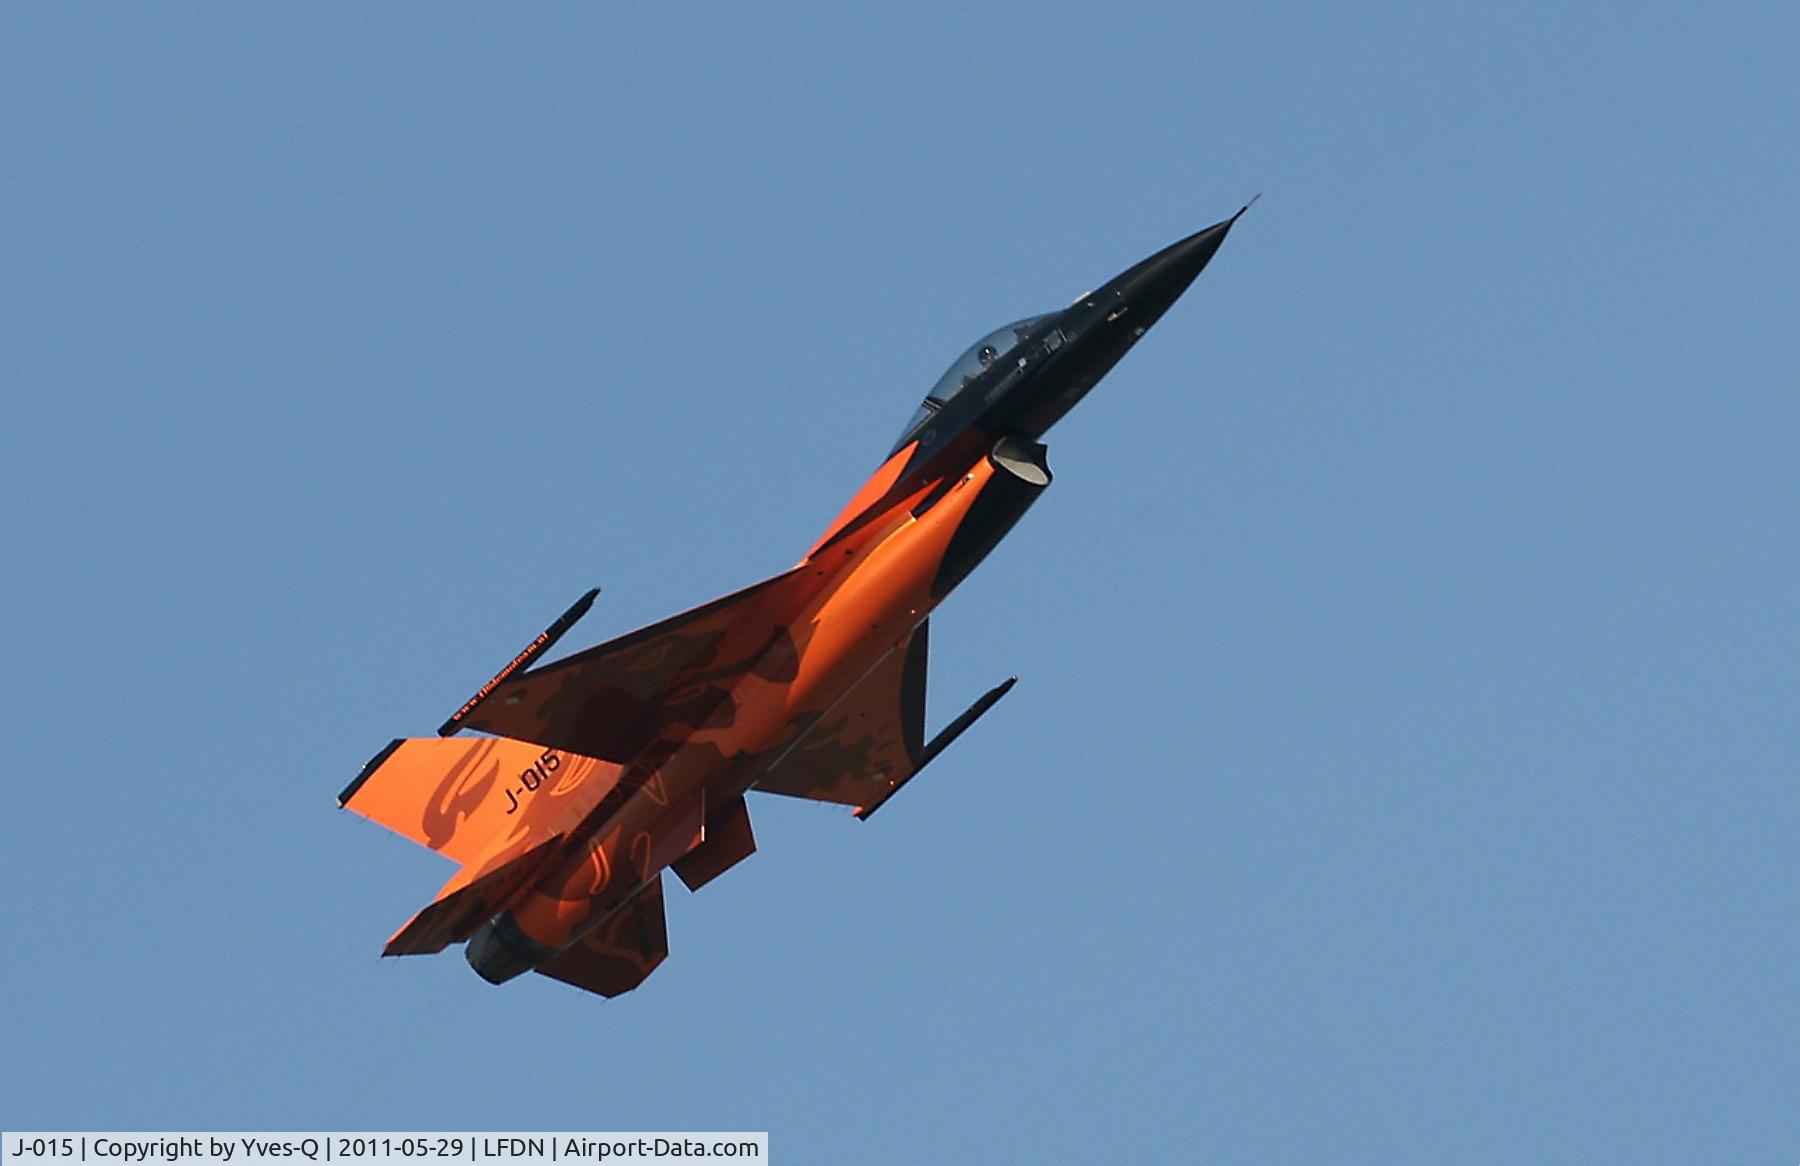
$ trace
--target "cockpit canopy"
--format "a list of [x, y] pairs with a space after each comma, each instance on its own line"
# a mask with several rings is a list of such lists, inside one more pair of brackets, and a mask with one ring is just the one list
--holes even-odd
[[968, 348], [946, 371], [927, 395], [918, 410], [908, 422], [895, 449], [899, 449], [937, 412], [986, 368], [1018, 345], [1034, 328], [1052, 314], [1044, 314], [1017, 321], [985, 335]]

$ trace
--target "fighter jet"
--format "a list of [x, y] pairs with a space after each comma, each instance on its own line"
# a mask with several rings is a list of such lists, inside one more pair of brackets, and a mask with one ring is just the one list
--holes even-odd
[[1243, 211], [1158, 251], [1062, 310], [1013, 322], [977, 340], [933, 386], [882, 464], [793, 568], [735, 593], [543, 666], [530, 667], [593, 604], [589, 591], [428, 737], [394, 740], [339, 795], [339, 804], [462, 864], [437, 897], [388, 940], [383, 955], [431, 954], [460, 941], [475, 972], [498, 985], [531, 970], [610, 998], [635, 988], [667, 957], [663, 871], [696, 891], [756, 850], [745, 796], [753, 791], [845, 804], [867, 819], [1012, 688], [1008, 678], [929, 738], [925, 733], [928, 620], [935, 608], [988, 555], [1052, 481], [1041, 436], [1098, 382], [1187, 289], [1221, 244]]

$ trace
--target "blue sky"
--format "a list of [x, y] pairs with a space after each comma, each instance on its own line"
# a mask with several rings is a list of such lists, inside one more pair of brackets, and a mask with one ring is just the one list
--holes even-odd
[[[1798, 19], [1788, 5], [1473, 6], [911, 5], [886, 15], [794, 6], [9, 6], [0, 15], [1, 626], [12, 796], [0, 821], [7, 1128], [767, 1129], [780, 1161], [1790, 1161], [1800, 1154], [1800, 948], [1794, 938], [1800, 541]], [[972, 337], [1072, 296], [1265, 191], [1190, 294], [1048, 440], [1058, 484], [933, 621], [932, 724], [1013, 672], [1018, 690], [875, 820], [768, 797], [754, 803], [759, 855], [699, 894], [670, 893], [671, 958], [638, 993], [608, 1004], [538, 978], [490, 989], [456, 957], [378, 961], [380, 945], [449, 875], [443, 861], [334, 808], [334, 794], [390, 736], [425, 734], [587, 586], [607, 589], [568, 646], [613, 635], [789, 566], [879, 459], [924, 390]]]

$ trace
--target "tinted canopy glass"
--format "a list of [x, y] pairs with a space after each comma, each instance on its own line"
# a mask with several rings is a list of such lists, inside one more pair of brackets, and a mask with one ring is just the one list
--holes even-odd
[[931, 399], [943, 402], [947, 401], [963, 388], [989, 365], [1016, 347], [1031, 330], [1049, 316], [1039, 315], [1009, 324], [986, 335], [972, 345], [946, 371], [927, 396]]
[[1016, 347], [1039, 323], [1048, 318], [1047, 314], [1020, 320], [988, 333], [969, 347], [945, 372], [928, 394], [918, 410], [909, 421], [896, 448], [905, 443], [943, 405], [969, 384], [987, 367]]

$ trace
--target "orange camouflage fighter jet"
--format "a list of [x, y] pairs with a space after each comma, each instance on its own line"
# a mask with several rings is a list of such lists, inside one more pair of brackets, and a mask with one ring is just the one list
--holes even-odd
[[[1009, 678], [927, 740], [924, 727], [928, 615], [992, 549], [1052, 480], [1038, 438], [1101, 378], [1191, 284], [1242, 211], [1145, 259], [1064, 310], [1019, 321], [982, 338], [954, 363], [925, 399], [893, 451], [795, 568], [733, 594], [561, 660], [525, 670], [589, 608], [596, 592], [584, 596], [440, 727], [439, 737], [395, 740], [340, 794], [339, 804], [462, 864], [435, 899], [388, 941], [384, 955], [432, 953], [460, 941], [475, 972], [497, 984], [531, 970], [610, 997], [637, 987], [667, 955], [661, 874], [666, 867], [696, 890], [756, 849], [744, 796], [751, 790], [842, 803], [866, 819], [1010, 689]], [[463, 728], [490, 735], [455, 738]]]

